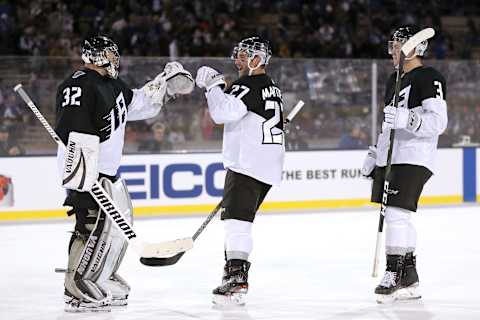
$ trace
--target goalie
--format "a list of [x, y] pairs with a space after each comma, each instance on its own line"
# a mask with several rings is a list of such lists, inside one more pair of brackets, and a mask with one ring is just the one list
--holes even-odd
[[75, 215], [76, 223], [68, 248], [68, 267], [65, 278], [65, 310], [69, 312], [98, 311], [109, 311], [111, 305], [126, 305], [130, 287], [117, 273], [127, 247], [127, 243], [101, 210], [88, 192], [97, 180], [105, 188], [121, 211], [132, 220], [132, 204], [125, 184], [117, 175], [123, 150], [125, 127], [127, 121], [141, 120], [156, 116], [164, 104], [177, 95], [188, 94], [193, 90], [194, 84], [191, 74], [177, 62], [169, 62], [160, 74], [141, 88], [132, 90], [118, 77], [120, 56], [117, 45], [109, 38], [102, 36], [93, 36], [84, 41], [82, 49], [82, 58], [85, 67], [75, 72], [58, 87], [56, 98], [56, 111], [57, 119], [55, 131], [67, 147], [58, 149], [58, 161], [67, 195], [64, 204], [73, 208], [67, 214]]

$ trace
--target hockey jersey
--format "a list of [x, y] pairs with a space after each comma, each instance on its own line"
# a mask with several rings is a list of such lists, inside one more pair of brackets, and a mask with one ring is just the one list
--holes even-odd
[[[398, 107], [412, 109], [418, 112], [421, 116], [421, 124], [419, 128], [415, 133], [404, 129], [399, 129], [395, 130], [395, 134], [392, 155], [392, 164], [410, 164], [424, 166], [434, 173], [434, 165], [438, 141], [438, 136], [446, 129], [448, 119], [447, 115], [446, 92], [447, 88], [445, 79], [435, 68], [420, 66], [403, 75], [401, 82]], [[389, 139], [390, 135], [390, 129], [380, 133], [377, 142], [377, 166], [385, 166], [387, 162], [387, 154], [390, 143]], [[394, 72], [390, 77], [387, 83], [385, 97], [385, 105], [393, 105], [396, 75]]]
[[283, 125], [283, 103], [281, 91], [269, 76], [264, 74], [249, 76], [244, 76], [237, 80], [224, 92], [217, 86], [209, 90], [206, 94], [210, 115], [216, 124], [224, 124], [223, 143], [223, 157], [224, 167], [236, 172], [247, 175], [266, 184], [274, 185], [280, 183], [283, 168], [285, 148]]
[[[111, 176], [115, 176], [119, 167], [123, 149], [126, 120], [137, 120], [149, 118], [157, 114], [160, 108], [150, 104], [150, 100], [145, 96], [142, 90], [130, 89], [120, 78], [114, 79], [102, 76], [94, 70], [84, 69], [75, 72], [58, 87], [56, 98], [56, 132], [65, 145], [67, 144], [69, 133], [73, 131], [99, 136], [100, 140], [100, 148], [98, 164], [98, 169], [100, 173]], [[59, 169], [63, 171], [64, 149], [60, 147], [57, 154]]]

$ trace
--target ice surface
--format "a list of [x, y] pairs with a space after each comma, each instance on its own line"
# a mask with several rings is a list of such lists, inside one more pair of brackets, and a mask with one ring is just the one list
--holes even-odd
[[[107, 320], [126, 319], [226, 319], [230, 320], [271, 319], [410, 319], [446, 319], [451, 320], [480, 319], [480, 206], [442, 208], [423, 208], [416, 216], [418, 231], [418, 265], [423, 299], [391, 305], [376, 305], [373, 289], [380, 280], [370, 278], [378, 217], [378, 209], [322, 212], [318, 213], [258, 215], [254, 227], [254, 250], [251, 257], [250, 290], [246, 306], [227, 310], [219, 310], [212, 307], [210, 292], [220, 282], [223, 264], [223, 230], [220, 220], [213, 220], [197, 241], [194, 249], [186, 254], [176, 265], [160, 268], [142, 266], [133, 252], [129, 251], [119, 273], [133, 285], [128, 307], [103, 314], [68, 314], [63, 311], [63, 275], [54, 273], [55, 267], [65, 267], [69, 231], [73, 226], [73, 221], [29, 224], [0, 224], [1, 257], [0, 262], [0, 320], [33, 319], [103, 319]], [[135, 224], [138, 233], [153, 241], [191, 236], [205, 217], [187, 218], [138, 220]]]

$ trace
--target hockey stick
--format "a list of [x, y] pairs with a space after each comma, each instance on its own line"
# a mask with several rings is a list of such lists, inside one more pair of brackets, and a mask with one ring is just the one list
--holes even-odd
[[[136, 253], [142, 257], [160, 257], [168, 255], [175, 254], [180, 251], [185, 251], [193, 248], [193, 242], [191, 238], [185, 238], [157, 243], [148, 243], [143, 241], [139, 238], [129, 222], [124, 215], [118, 208], [109, 195], [99, 183], [95, 182], [90, 193], [99, 206], [112, 221], [114, 225], [118, 228], [124, 238], [133, 248]], [[65, 147], [62, 141], [35, 105], [22, 86], [22, 84], [19, 84], [14, 87], [14, 91], [19, 94], [44, 127], [59, 146]]]
[[[374, 260], [373, 266], [372, 277], [377, 277], [380, 257], [380, 249], [382, 240], [384, 220], [388, 197], [389, 185], [391, 177], [391, 161], [395, 134], [395, 130], [391, 129], [389, 138], [390, 142], [387, 155], [387, 161], [384, 180], [384, 186], [380, 211], [378, 229], [376, 241]], [[433, 28], [426, 28], [413, 35], [404, 45], [403, 43], [400, 53], [400, 58], [398, 67], [396, 73], [396, 78], [394, 96], [394, 107], [398, 109], [399, 96], [401, 84], [401, 77], [405, 60], [412, 50], [413, 50], [422, 42], [429, 39], [434, 36], [435, 32]]]
[[[172, 265], [178, 262], [185, 252], [185, 251], [170, 257], [158, 258], [140, 258], [140, 262], [145, 265], [150, 266], [167, 266]], [[194, 242], [217, 213], [220, 210], [222, 202], [220, 202], [208, 216], [192, 237], [192, 242]], [[289, 124], [292, 120], [301, 109], [304, 105], [304, 103], [301, 99], [290, 112], [285, 120], [285, 124]]]

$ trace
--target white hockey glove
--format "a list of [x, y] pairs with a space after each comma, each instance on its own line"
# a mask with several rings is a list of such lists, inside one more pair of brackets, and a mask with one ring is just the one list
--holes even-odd
[[364, 177], [368, 179], [372, 179], [373, 178], [371, 175], [376, 165], [376, 160], [377, 148], [374, 146], [370, 146], [365, 159], [363, 165], [361, 172]]
[[382, 129], [405, 129], [412, 132], [416, 132], [419, 128], [422, 122], [421, 117], [417, 112], [406, 108], [396, 108], [392, 106], [388, 106], [384, 108], [384, 121], [382, 125]]
[[177, 61], [167, 63], [164, 69], [165, 77], [167, 84], [167, 93], [169, 96], [184, 95], [189, 94], [193, 91], [195, 84], [194, 80], [190, 72], [184, 69], [182, 65]]
[[70, 132], [65, 152], [63, 176], [62, 184], [64, 188], [71, 189], [83, 192], [90, 191], [98, 176], [99, 140], [99, 136], [75, 132]]
[[222, 90], [226, 87], [226, 83], [224, 79], [224, 76], [214, 69], [207, 66], [203, 66], [198, 69], [196, 77], [196, 83], [199, 88], [205, 88], [208, 92], [212, 88], [216, 86], [221, 86]]
[[147, 97], [151, 100], [152, 104], [163, 106], [167, 102], [178, 95], [183, 95], [191, 93], [194, 87], [194, 81], [190, 72], [186, 71], [179, 62], [171, 62], [166, 64], [164, 71], [155, 77], [155, 79], [147, 83], [142, 89]]

